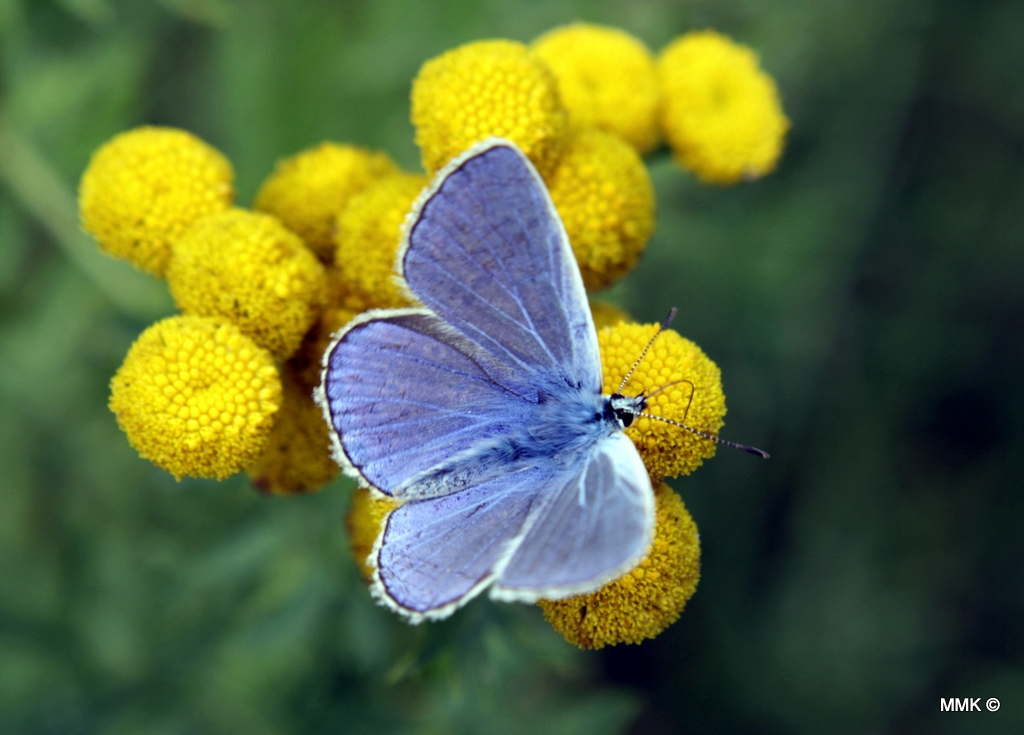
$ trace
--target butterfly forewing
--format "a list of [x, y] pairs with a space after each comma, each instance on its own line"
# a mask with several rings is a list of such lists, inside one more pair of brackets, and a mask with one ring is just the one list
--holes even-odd
[[398, 262], [413, 294], [440, 317], [508, 367], [507, 373], [493, 376], [521, 395], [537, 396], [538, 380], [558, 379], [601, 390], [600, 361], [593, 324], [581, 278], [565, 233], [541, 179], [523, 154], [506, 142], [489, 142], [476, 147], [450, 165], [424, 197], [408, 226], [407, 245]]
[[328, 419], [340, 439], [335, 450], [341, 461], [382, 492], [392, 494], [414, 475], [441, 464], [484, 438], [505, 433], [510, 427], [525, 420], [532, 406], [493, 382], [482, 369], [487, 357], [474, 353], [471, 345], [450, 332], [435, 315], [415, 310], [393, 311], [359, 320], [346, 329], [329, 352], [323, 385], [328, 409]]

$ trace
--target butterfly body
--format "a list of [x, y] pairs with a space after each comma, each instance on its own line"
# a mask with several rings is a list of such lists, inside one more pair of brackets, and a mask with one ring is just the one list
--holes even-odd
[[637, 565], [650, 546], [654, 522], [653, 492], [642, 460], [622, 430], [645, 406], [644, 398], [604, 394], [595, 331], [578, 270], [562, 226], [540, 177], [522, 153], [510, 142], [492, 138], [465, 153], [440, 172], [409, 217], [397, 269], [422, 307], [365, 313], [340, 332], [324, 356], [323, 382], [316, 395], [331, 428], [335, 458], [357, 480], [403, 503], [389, 517], [370, 558], [375, 596], [412, 621], [444, 617], [486, 588], [498, 599], [532, 601], [592, 591]]

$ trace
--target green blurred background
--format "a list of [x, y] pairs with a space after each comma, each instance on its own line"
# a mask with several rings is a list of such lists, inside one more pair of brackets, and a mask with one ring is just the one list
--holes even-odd
[[[621, 0], [600, 2], [479, 0], [347, 2], [245, 0], [0, 0], [0, 733], [676, 733], [1024, 733], [1024, 3], [958, 0]], [[658, 230], [639, 269], [610, 295], [645, 320], [680, 306], [676, 327], [720, 363], [731, 412], [723, 435], [771, 450], [770, 463], [725, 450], [694, 475], [674, 482], [700, 526], [704, 555], [702, 583], [680, 621], [655, 641], [593, 653], [576, 651], [551, 630], [535, 607], [476, 601], [444, 623], [411, 628], [373, 604], [357, 576], [341, 523], [352, 487], [341, 479], [312, 498], [261, 498], [241, 476], [224, 483], [175, 480], [136, 457], [106, 407], [107, 384], [137, 333], [172, 308], [164, 286], [100, 255], [77, 227], [73, 190], [92, 150], [117, 132], [145, 122], [186, 127], [225, 152], [237, 167], [240, 201], [247, 202], [277, 159], [327, 138], [383, 148], [408, 168], [419, 165], [408, 117], [409, 84], [422, 61], [462, 42], [493, 36], [524, 40], [572, 19], [621, 26], [657, 49], [685, 30], [713, 26], [756, 48], [778, 83], [794, 127], [779, 171], [761, 183], [725, 190], [704, 188], [664, 159], [652, 165], [659, 206]], [[998, 713], [940, 714], [939, 697], [999, 697]]]

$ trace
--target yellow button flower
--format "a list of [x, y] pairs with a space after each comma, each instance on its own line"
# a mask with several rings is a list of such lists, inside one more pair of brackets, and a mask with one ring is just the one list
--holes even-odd
[[197, 218], [229, 208], [234, 198], [232, 166], [223, 155], [190, 133], [172, 128], [142, 127], [115, 136], [94, 153], [80, 183], [79, 198], [81, 226], [96, 238], [101, 248], [114, 256], [127, 259], [140, 269], [163, 278], [172, 247]]
[[774, 80], [760, 68], [757, 55], [751, 50], [712, 30], [688, 33], [674, 41], [661, 53], [658, 64], [663, 99], [662, 126], [678, 162], [706, 183], [725, 185], [758, 178], [772, 171], [780, 157], [789, 123], [783, 111]]
[[557, 84], [549, 69], [523, 44], [507, 40], [489, 40], [463, 45], [425, 63], [413, 83], [412, 96], [412, 119], [425, 170], [431, 174], [471, 145], [492, 136], [504, 137], [516, 143], [543, 174], [557, 162], [566, 125], [566, 114], [558, 95]]
[[670, 487], [663, 483], [656, 490], [656, 528], [651, 550], [639, 566], [619, 579], [592, 593], [555, 601], [543, 600], [539, 602], [545, 617], [566, 640], [584, 649], [596, 649], [620, 643], [638, 644], [657, 635], [678, 619], [687, 602], [695, 592], [700, 572], [700, 550], [698, 530], [681, 499]]
[[569, 114], [572, 126], [593, 126], [618, 135], [643, 154], [655, 149], [661, 137], [658, 116], [659, 88], [653, 55], [642, 42], [622, 30], [583, 23], [576, 23], [549, 31], [534, 42], [533, 49], [549, 67], [557, 79], [561, 98]]
[[[622, 391], [624, 395], [651, 395], [646, 413], [676, 421], [714, 436], [721, 428], [726, 410], [719, 369], [696, 345], [672, 330], [665, 330], [656, 340]], [[715, 453], [716, 443], [665, 422], [640, 417], [625, 432], [637, 447], [652, 478], [658, 479], [690, 473]], [[605, 393], [614, 392], [658, 329], [658, 324], [620, 324], [598, 330], [598, 338], [602, 361]], [[675, 382], [656, 395], [655, 391]]]
[[338, 474], [338, 467], [330, 456], [330, 439], [321, 408], [313, 402], [311, 386], [307, 385], [287, 362], [281, 373], [283, 390], [281, 407], [275, 418], [265, 451], [253, 465], [248, 468], [248, 473], [255, 486], [266, 492], [278, 495], [286, 495], [319, 490]]
[[398, 169], [386, 154], [344, 144], [325, 142], [278, 162], [274, 172], [263, 184], [254, 201], [254, 209], [274, 214], [289, 228], [301, 236], [322, 261], [329, 262], [334, 254], [333, 230], [335, 217], [344, 207], [352, 195], [360, 191], [373, 181], [386, 175], [396, 173]]
[[599, 330], [604, 327], [609, 327], [617, 324], [621, 322], [631, 322], [632, 320], [628, 313], [616, 306], [607, 302], [595, 300], [590, 300], [589, 304], [594, 322], [596, 328]]
[[394, 281], [397, 252], [401, 240], [403, 225], [415, 201], [429, 181], [423, 175], [397, 174], [376, 181], [351, 199], [348, 206], [338, 215], [335, 233], [337, 247], [335, 258], [342, 288], [352, 296], [361, 297], [368, 307], [389, 308], [406, 306], [410, 303], [405, 293]]
[[316, 319], [325, 299], [326, 279], [324, 267], [298, 237], [270, 215], [238, 209], [234, 209], [199, 220], [175, 246], [167, 272], [171, 292], [180, 309], [187, 314], [223, 317], [237, 324], [241, 330], [280, 359], [285, 359], [295, 352], [304, 336]]
[[364, 577], [369, 578], [373, 572], [373, 567], [367, 562], [387, 517], [400, 504], [386, 496], [373, 493], [368, 488], [357, 488], [353, 494], [347, 518], [347, 525], [353, 557]]
[[281, 383], [271, 355], [229, 323], [205, 317], [175, 316], [151, 325], [134, 343], [111, 383], [110, 407], [130, 443], [140, 455], [179, 478], [185, 475], [224, 478], [245, 468], [262, 454], [281, 400]]
[[575, 130], [570, 136], [558, 166], [546, 179], [553, 201], [563, 221], [586, 287], [590, 291], [608, 286], [629, 272], [636, 264], [654, 229], [655, 203], [654, 191], [646, 168], [636, 151], [617, 136], [592, 128]]

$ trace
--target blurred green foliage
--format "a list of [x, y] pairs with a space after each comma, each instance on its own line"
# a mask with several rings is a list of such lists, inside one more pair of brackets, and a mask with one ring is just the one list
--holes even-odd
[[[242, 0], [0, 0], [0, 731], [16, 733], [586, 733], [1017, 733], [1024, 727], [1024, 168], [1024, 5], [960, 0], [623, 0], [598, 2], [478, 0], [349, 2]], [[351, 561], [341, 521], [351, 486], [340, 480], [315, 497], [262, 498], [243, 480], [179, 483], [134, 455], [106, 407], [107, 384], [137, 333], [173, 308], [164, 285], [100, 255], [77, 226], [73, 190], [92, 150], [117, 132], [145, 122], [186, 127], [224, 151], [237, 167], [240, 202], [247, 202], [276, 159], [327, 138], [383, 148], [408, 168], [418, 164], [408, 113], [408, 85], [422, 61], [461, 42], [494, 36], [525, 40], [575, 18], [624, 27], [656, 49], [687, 29], [713, 26], [756, 48], [778, 81], [794, 128], [780, 170], [762, 183], [726, 190], [705, 188], [664, 160], [651, 165], [660, 204], [658, 231], [640, 268], [610, 295], [645, 320], [680, 306], [676, 327], [720, 363], [731, 410], [725, 434], [772, 450], [770, 464], [727, 453], [675, 484], [700, 526], [705, 559], [701, 587], [680, 621], [654, 642], [592, 654], [568, 647], [532, 607], [477, 601], [443, 623], [411, 628], [371, 602]], [[998, 713], [940, 714], [939, 697], [1000, 697]]]

